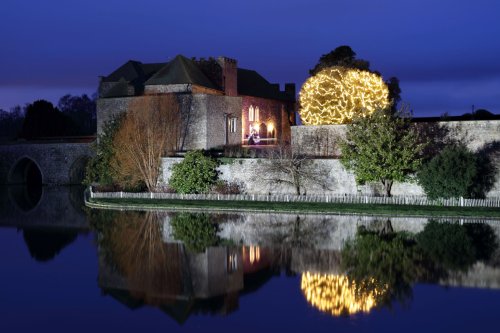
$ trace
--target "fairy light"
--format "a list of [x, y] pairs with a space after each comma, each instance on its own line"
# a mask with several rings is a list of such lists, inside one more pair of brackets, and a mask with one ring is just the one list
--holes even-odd
[[341, 124], [350, 123], [355, 116], [368, 116], [378, 109], [385, 109], [389, 104], [388, 98], [389, 94], [388, 88], [380, 76], [370, 72], [356, 69], [349, 69], [341, 67], [331, 67], [323, 70], [306, 80], [301, 89], [299, 98], [301, 106], [299, 113], [303, 124], [308, 125]]
[[[377, 300], [382, 295], [386, 293], [386, 288], [374, 289], [365, 292], [361, 292], [363, 285], [358, 285], [354, 282], [344, 275], [322, 274], [304, 272], [301, 278], [301, 289], [308, 302], [313, 306], [323, 312], [338, 316], [346, 314], [354, 314], [360, 312], [368, 313], [373, 308], [377, 305]], [[373, 284], [375, 280], [368, 281]]]

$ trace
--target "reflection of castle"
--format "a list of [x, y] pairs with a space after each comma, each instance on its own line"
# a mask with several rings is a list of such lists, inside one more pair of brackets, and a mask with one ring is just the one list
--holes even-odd
[[143, 262], [137, 261], [134, 267], [116, 267], [100, 256], [99, 275], [99, 286], [109, 295], [131, 308], [136, 308], [146, 304], [157, 306], [179, 322], [183, 322], [193, 313], [225, 314], [238, 309], [238, 294], [256, 290], [274, 274], [274, 252], [254, 246], [238, 248], [234, 247], [210, 247], [201, 253], [189, 252], [182, 243], [163, 243], [163, 249], [167, 259], [162, 266], [154, 269], [145, 266]]
[[285, 84], [285, 90], [281, 91], [278, 84], [271, 84], [256, 71], [238, 68], [236, 60], [223, 57], [216, 59], [191, 59], [179, 55], [167, 63], [146, 64], [136, 61], [130, 61], [124, 64], [107, 76], [101, 78], [99, 88], [99, 98], [97, 104], [97, 119], [98, 133], [102, 130], [104, 122], [110, 119], [113, 115], [126, 111], [130, 103], [138, 96], [146, 94], [164, 95], [175, 94], [178, 98], [183, 119], [183, 127], [186, 133], [182, 145], [182, 150], [215, 148], [223, 145], [258, 144], [274, 143], [281, 139], [290, 140], [290, 125], [294, 125], [295, 91], [295, 84]]

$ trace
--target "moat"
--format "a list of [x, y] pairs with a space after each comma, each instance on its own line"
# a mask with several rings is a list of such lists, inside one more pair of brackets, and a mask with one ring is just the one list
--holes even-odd
[[357, 216], [316, 216], [275, 214], [227, 214], [156, 212], [118, 212], [82, 208], [81, 188], [47, 187], [27, 192], [20, 188], [4, 188], [1, 192], [0, 243], [3, 266], [1, 273], [0, 331], [4, 332], [45, 331], [123, 331], [237, 332], [274, 331], [351, 332], [386, 331], [395, 332], [492, 330], [500, 324], [497, 313], [500, 304], [500, 220], [429, 220], [425, 218], [381, 218]]

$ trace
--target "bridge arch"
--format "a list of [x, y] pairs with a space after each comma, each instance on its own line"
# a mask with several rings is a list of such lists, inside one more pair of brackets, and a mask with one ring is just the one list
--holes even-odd
[[32, 159], [26, 156], [24, 156], [17, 161], [10, 170], [8, 178], [8, 184], [22, 184], [30, 186], [41, 186], [43, 183], [43, 177], [40, 166]]
[[85, 172], [86, 166], [90, 158], [88, 155], [82, 155], [75, 159], [71, 166], [69, 170], [69, 184], [75, 185], [79, 185], [83, 183], [82, 182], [85, 176]]

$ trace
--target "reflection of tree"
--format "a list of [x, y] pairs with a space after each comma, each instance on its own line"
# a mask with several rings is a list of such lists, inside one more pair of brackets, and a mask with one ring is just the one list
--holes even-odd
[[[419, 281], [436, 281], [445, 277], [452, 271], [469, 269], [478, 260], [489, 260], [498, 246], [495, 235], [491, 227], [487, 224], [475, 223], [461, 225], [457, 223], [441, 223], [431, 220], [425, 227], [423, 231], [413, 236], [403, 232], [393, 232], [389, 221], [379, 227], [378, 231], [368, 231], [361, 228], [354, 239], [346, 243], [342, 251], [342, 264], [352, 284], [358, 287], [357, 292], [366, 295], [376, 295], [375, 304], [389, 304], [395, 299], [401, 301], [411, 296], [413, 283]], [[385, 290], [385, 293], [373, 293], [378, 290]]]
[[150, 304], [157, 304], [156, 298], [163, 295], [171, 295], [177, 293], [182, 288], [180, 254], [181, 249], [177, 246], [166, 246], [163, 241], [163, 228], [157, 212], [140, 213], [136, 212], [126, 212], [119, 215], [115, 215], [111, 222], [100, 226], [99, 246], [105, 255], [108, 262], [126, 277], [128, 288], [134, 296], [141, 299]]
[[489, 225], [477, 223], [461, 225], [457, 223], [443, 222], [439, 222], [431, 220], [425, 227], [423, 231], [418, 234], [417, 238], [419, 245], [428, 256], [437, 264], [448, 270], [460, 270], [465, 271], [477, 260], [488, 260], [497, 247], [496, 238], [492, 229]]
[[174, 238], [180, 240], [185, 244], [187, 248], [196, 252], [203, 252], [208, 247], [217, 245], [221, 239], [217, 235], [218, 229], [218, 225], [211, 222], [209, 214], [201, 213], [177, 213], [172, 216], [171, 223]]
[[23, 236], [30, 253], [33, 258], [38, 261], [50, 261], [64, 248], [76, 240], [79, 231], [52, 229], [24, 229]]
[[417, 250], [416, 244], [412, 237], [406, 233], [378, 233], [367, 231], [360, 231], [352, 241], [348, 241], [342, 251], [342, 265], [349, 277], [367, 293], [377, 290], [388, 289], [385, 293], [379, 295], [378, 304], [388, 304], [393, 299], [397, 299], [401, 301], [411, 296], [411, 284], [418, 276], [422, 274], [419, 263], [422, 259]]
[[[348, 276], [343, 275], [321, 274], [306, 272], [302, 274], [301, 283], [301, 289], [309, 303], [323, 312], [329, 313], [335, 316], [354, 314], [360, 312], [369, 312], [384, 295], [386, 291], [386, 287], [382, 285], [375, 287], [376, 282], [373, 279], [360, 281], [359, 285], [356, 281], [350, 280]], [[371, 288], [366, 288], [369, 283]]]

